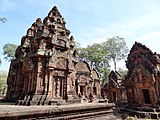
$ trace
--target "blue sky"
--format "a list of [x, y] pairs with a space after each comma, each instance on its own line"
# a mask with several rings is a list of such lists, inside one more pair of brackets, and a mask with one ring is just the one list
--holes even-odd
[[[154, 52], [160, 53], [160, 1], [158, 0], [82, 0], [65, 0], [0, 0], [0, 17], [5, 17], [9, 20], [5, 23], [0, 23], [0, 57], [2, 61], [2, 65], [0, 66], [0, 70], [9, 70], [9, 63], [4, 60], [4, 56], [1, 54], [3, 50], [3, 46], [7, 43], [13, 43], [19, 45], [21, 40], [21, 37], [26, 34], [26, 31], [37, 18], [45, 18], [50, 10], [56, 5], [61, 13], [61, 14], [65, 19], [66, 23], [66, 27], [71, 31], [71, 35], [73, 35], [76, 41], [80, 43], [82, 47], [95, 43], [99, 43], [106, 40], [108, 38], [113, 36], [117, 36], [124, 37], [126, 42], [129, 49], [131, 48], [135, 41], [141, 42], [148, 47]], [[125, 67], [123, 60], [117, 65]]]

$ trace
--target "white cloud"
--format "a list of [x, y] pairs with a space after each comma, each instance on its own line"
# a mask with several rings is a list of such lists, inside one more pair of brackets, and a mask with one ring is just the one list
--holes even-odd
[[154, 40], [152, 39], [158, 40], [156, 39], [160, 38], [160, 29], [156, 29], [160, 24], [160, 16], [159, 16], [156, 14], [149, 14], [149, 15], [138, 18], [134, 20], [129, 20], [126, 22], [121, 22], [107, 26], [95, 28], [94, 30], [86, 33], [88, 37], [89, 36], [90, 36], [90, 40], [88, 41], [97, 42], [101, 42], [106, 40], [106, 38], [111, 37], [117, 35], [126, 39], [126, 42], [130, 43], [134, 41], [138, 41], [143, 43], [144, 41], [149, 40]]
[[147, 34], [136, 37], [135, 36], [135, 40], [143, 43], [144, 42], [151, 41], [149, 42], [158, 41], [160, 44], [160, 41], [157, 40], [160, 40], [160, 31], [155, 31], [157, 32], [151, 32]]
[[[140, 42], [148, 47], [154, 52], [160, 53], [160, 46], [159, 48], [160, 42], [160, 30], [158, 27], [160, 24], [160, 18], [159, 14], [150, 12], [152, 13], [149, 14], [138, 18], [133, 19], [129, 19], [126, 21], [122, 21], [114, 23], [107, 23], [107, 25], [103, 25], [105, 26], [95, 28], [89, 31], [85, 31], [83, 35], [82, 33], [79, 39], [82, 39], [80, 43], [84, 46], [90, 45], [94, 43], [100, 43], [106, 40], [106, 38], [109, 38], [116, 35], [126, 38], [125, 39], [128, 47], [130, 50], [136, 40], [137, 41]], [[123, 59], [122, 61], [118, 62], [117, 65], [119, 67], [125, 68], [125, 63]]]
[[135, 37], [134, 39], [139, 42], [145, 45], [149, 48], [154, 52], [160, 53], [160, 45], [159, 47], [160, 43], [160, 31], [156, 31], [154, 32], [150, 32], [150, 33]]

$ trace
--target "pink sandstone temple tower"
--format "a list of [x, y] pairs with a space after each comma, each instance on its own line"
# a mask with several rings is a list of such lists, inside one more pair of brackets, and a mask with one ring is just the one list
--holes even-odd
[[78, 58], [77, 52], [75, 48], [75, 44], [74, 37], [70, 35], [70, 32], [65, 26], [66, 23], [60, 13], [57, 9], [57, 7], [53, 7], [51, 11], [49, 12], [47, 17], [45, 17], [43, 21], [39, 18], [34, 22], [28, 30], [26, 35], [22, 37], [20, 46], [18, 46], [15, 55], [16, 59], [12, 60], [9, 71], [7, 82], [8, 87], [7, 94], [4, 99], [6, 101], [14, 101], [18, 104], [23, 105], [42, 105], [46, 104], [50, 105], [55, 104], [62, 104], [67, 102], [70, 103], [80, 102], [82, 97], [89, 98], [89, 95], [95, 95], [97, 98], [101, 96], [100, 85], [100, 79], [98, 72], [90, 67], [87, 62], [79, 63]]
[[[8, 85], [7, 96], [6, 94], [5, 100], [18, 100], [20, 104], [45, 104], [43, 103], [55, 100], [61, 100], [68, 99], [68, 92], [73, 93], [69, 91], [74, 91], [70, 85], [67, 85], [70, 75], [74, 70], [74, 65], [78, 62], [77, 53], [74, 48], [75, 44], [73, 36], [70, 36], [70, 32], [65, 26], [66, 23], [55, 5], [49, 13], [47, 17], [45, 17], [43, 21], [39, 18], [32, 25], [27, 31], [26, 35], [22, 37], [21, 41], [21, 45], [17, 49], [15, 55], [16, 59], [11, 62], [7, 83]], [[52, 104], [48, 103], [46, 104]]]

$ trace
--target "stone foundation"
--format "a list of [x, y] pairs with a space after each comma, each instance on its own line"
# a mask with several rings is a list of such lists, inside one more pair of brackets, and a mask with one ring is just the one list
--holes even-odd
[[71, 119], [76, 119], [80, 118], [83, 119], [83, 117], [87, 117], [106, 114], [113, 113], [112, 108], [115, 107], [115, 104], [97, 103], [88, 103], [84, 104], [76, 104], [57, 106], [21, 106], [5, 105], [1, 105], [0, 114], [0, 119], [8, 120], [13, 120], [22, 119], [20, 120], [27, 119], [45, 119], [49, 118], [54, 120]]

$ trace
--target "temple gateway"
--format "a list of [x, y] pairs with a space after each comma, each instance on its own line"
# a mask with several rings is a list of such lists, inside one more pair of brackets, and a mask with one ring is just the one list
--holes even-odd
[[53, 7], [51, 11], [49, 12], [47, 17], [45, 17], [43, 21], [39, 18], [34, 22], [28, 30], [26, 35], [22, 37], [20, 46], [18, 46], [15, 55], [16, 59], [11, 61], [7, 82], [8, 86], [7, 93], [5, 100], [10, 101], [18, 101], [18, 104], [28, 105], [33, 104], [39, 105], [47, 104], [51, 105], [59, 101], [63, 104], [63, 101], [74, 102], [80, 102], [82, 95], [86, 99], [88, 99], [90, 95], [97, 97], [101, 96], [100, 87], [100, 81], [98, 73], [95, 69], [93, 69], [85, 62], [78, 62], [78, 56], [77, 52], [75, 48], [75, 44], [74, 37], [70, 35], [70, 31], [65, 26], [66, 22], [57, 9], [57, 7]]

